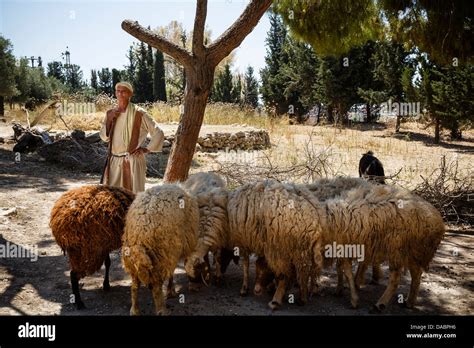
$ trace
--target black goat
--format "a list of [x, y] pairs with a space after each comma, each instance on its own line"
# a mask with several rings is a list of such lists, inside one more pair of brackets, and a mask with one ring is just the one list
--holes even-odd
[[385, 184], [385, 179], [384, 181], [385, 176], [384, 169], [381, 161], [374, 156], [372, 151], [369, 151], [363, 155], [359, 162], [359, 176], [365, 178], [370, 181], [375, 181], [381, 184]]

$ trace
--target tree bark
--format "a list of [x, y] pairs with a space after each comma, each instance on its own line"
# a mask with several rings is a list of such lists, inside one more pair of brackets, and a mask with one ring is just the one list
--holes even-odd
[[214, 67], [205, 66], [198, 70], [192, 69], [186, 69], [186, 87], [184, 99], [184, 112], [182, 116], [176, 133], [175, 142], [173, 143], [164, 178], [164, 182], [169, 182], [182, 181], [186, 180], [189, 169], [191, 165], [197, 141], [202, 123], [209, 94], [213, 81]]
[[4, 96], [0, 96], [0, 116], [4, 116]]
[[194, 25], [192, 53], [168, 41], [164, 38], [141, 26], [136, 21], [126, 20], [122, 21], [122, 28], [131, 35], [171, 56], [185, 67], [186, 83], [184, 101], [184, 109], [172, 148], [164, 178], [166, 182], [184, 181], [187, 177], [194, 153], [208, 98], [213, 82], [214, 71], [219, 62], [231, 53], [245, 38], [253, 29], [271, 4], [273, 0], [252, 0], [238, 19], [213, 43], [207, 47], [204, 43], [204, 31], [207, 12], [207, 0], [197, 0], [196, 13]]
[[334, 123], [334, 113], [333, 115], [334, 110], [332, 106], [328, 106], [327, 109], [327, 122], [330, 124]]
[[396, 123], [395, 132], [398, 133], [400, 132], [401, 122], [401, 116], [399, 115], [397, 115], [396, 119]]
[[439, 144], [440, 142], [440, 121], [438, 117], [436, 117], [435, 122], [435, 129], [434, 142], [435, 144]]

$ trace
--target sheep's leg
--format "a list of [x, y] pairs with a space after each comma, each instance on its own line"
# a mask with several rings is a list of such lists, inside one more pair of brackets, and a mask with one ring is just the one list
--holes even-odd
[[173, 279], [173, 277], [172, 275], [169, 279], [167, 287], [167, 298], [172, 298], [177, 296], [177, 294], [175, 290]]
[[162, 285], [163, 284], [155, 284], [153, 285], [152, 286], [152, 292], [155, 305], [155, 311], [156, 315], [167, 315], [168, 313], [166, 309], [166, 307], [163, 294]]
[[365, 286], [365, 275], [368, 267], [368, 263], [366, 262], [360, 262], [358, 265], [358, 266], [355, 277], [355, 283], [357, 288], [360, 289], [360, 288]]
[[342, 261], [338, 260], [336, 261], [337, 279], [336, 296], [342, 296], [344, 288], [344, 280], [343, 275], [344, 277], [344, 272], [343, 268]]
[[130, 315], [135, 315], [133, 316], [139, 315], [138, 298], [138, 292], [140, 284], [140, 282], [137, 276], [132, 276], [131, 295], [131, 301], [132, 303], [130, 311]]
[[305, 271], [301, 272], [297, 272], [300, 273], [297, 275], [299, 287], [299, 296], [297, 300], [297, 304], [301, 306], [305, 305], [308, 301], [308, 285], [309, 277]]
[[383, 277], [383, 272], [379, 263], [378, 262], [373, 264], [372, 265], [372, 275], [371, 284], [379, 284], [379, 282]]
[[72, 290], [74, 298], [74, 302], [78, 310], [84, 309], [85, 307], [84, 303], [82, 302], [81, 297], [79, 291], [79, 277], [77, 273], [71, 270], [70, 275]]
[[398, 287], [400, 280], [401, 273], [399, 268], [395, 270], [391, 268], [390, 273], [389, 282], [386, 289], [381, 297], [375, 305], [375, 309], [376, 311], [380, 311], [384, 310], [394, 295]]
[[420, 267], [416, 266], [415, 266], [410, 267], [411, 282], [410, 289], [407, 301], [406, 302], [406, 307], [409, 308], [413, 308], [417, 297], [421, 280], [422, 271]]
[[215, 265], [216, 277], [215, 282], [218, 287], [222, 286], [222, 271], [221, 267], [222, 261], [221, 250], [219, 249], [214, 255]]
[[243, 282], [242, 287], [240, 291], [240, 296], [246, 296], [248, 295], [249, 283], [249, 256], [247, 253], [243, 254]]
[[111, 264], [110, 255], [107, 253], [104, 263], [105, 267], [105, 273], [103, 285], [103, 289], [104, 291], [108, 291], [110, 290], [109, 275], [110, 266]]
[[272, 301], [268, 304], [271, 309], [275, 310], [281, 307], [286, 290], [286, 281], [284, 276], [280, 274], [277, 278], [277, 284], [278, 282], [277, 288], [273, 297]]
[[357, 308], [359, 299], [358, 296], [357, 292], [352, 271], [352, 262], [349, 260], [342, 260], [341, 262], [344, 273], [344, 277], [345, 276], [350, 288], [351, 294], [351, 304], [353, 308]]

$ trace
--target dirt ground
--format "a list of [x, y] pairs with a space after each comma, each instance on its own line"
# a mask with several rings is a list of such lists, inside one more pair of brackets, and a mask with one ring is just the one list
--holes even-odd
[[[128, 315], [130, 306], [130, 279], [121, 266], [119, 252], [112, 253], [111, 291], [106, 293], [102, 290], [103, 270], [82, 280], [81, 295], [88, 309], [76, 311], [70, 300], [71, 293], [67, 258], [56, 244], [48, 227], [50, 210], [58, 197], [68, 189], [82, 185], [98, 183], [100, 177], [81, 173], [72, 173], [30, 159], [25, 155], [19, 163], [15, 163], [11, 144], [0, 144], [0, 245], [15, 244], [34, 251], [37, 247], [38, 260], [27, 258], [0, 257], [0, 315]], [[382, 293], [388, 277], [386, 264], [384, 265], [385, 275], [381, 285], [368, 285], [360, 291], [360, 309], [351, 309], [348, 288], [342, 297], [335, 297], [336, 278], [334, 270], [326, 270], [321, 280], [323, 285], [318, 293], [313, 295], [309, 303], [303, 307], [286, 303], [280, 311], [273, 312], [266, 306], [271, 295], [240, 297], [241, 267], [231, 264], [225, 275], [225, 285], [219, 289], [213, 285], [196, 293], [190, 293], [187, 288], [187, 281], [181, 264], [175, 272], [175, 279], [180, 297], [168, 299], [167, 303], [172, 315], [367, 315], [371, 307]], [[396, 304], [396, 298], [386, 312], [389, 315], [425, 315], [439, 314], [474, 315], [474, 235], [472, 230], [449, 228], [445, 238], [441, 244], [431, 265], [430, 272], [424, 274], [416, 308], [410, 311]], [[142, 288], [140, 292], [142, 314], [153, 314], [153, 305], [150, 291]], [[405, 273], [397, 293], [406, 296], [409, 286], [409, 275]], [[160, 182], [158, 178], [147, 181], [148, 188]], [[7, 127], [3, 125], [0, 133], [8, 132]], [[5, 216], [6, 209], [16, 209]], [[288, 292], [297, 294], [294, 288]]]

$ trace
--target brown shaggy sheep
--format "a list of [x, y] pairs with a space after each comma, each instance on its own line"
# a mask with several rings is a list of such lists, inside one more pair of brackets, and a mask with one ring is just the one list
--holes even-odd
[[104, 290], [110, 290], [109, 277], [110, 260], [109, 253], [121, 247], [121, 239], [124, 229], [126, 213], [135, 196], [131, 191], [120, 188], [105, 186], [83, 186], [69, 191], [62, 195], [56, 202], [51, 212], [50, 225], [54, 238], [64, 253], [68, 255], [71, 269], [70, 276], [73, 295], [78, 310], [85, 307], [81, 299], [79, 291], [79, 279], [92, 274], [100, 269], [101, 265], [105, 264], [105, 275], [103, 285]]

